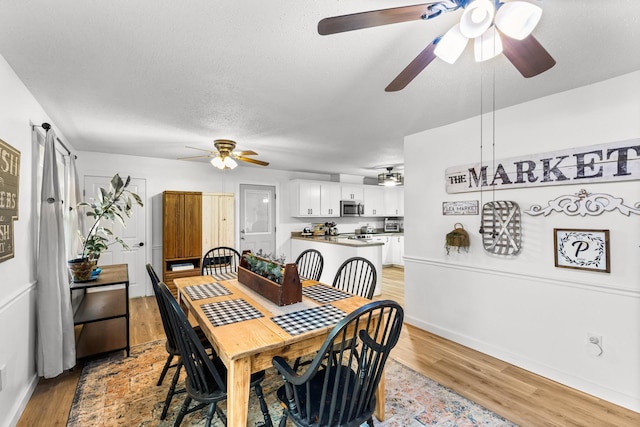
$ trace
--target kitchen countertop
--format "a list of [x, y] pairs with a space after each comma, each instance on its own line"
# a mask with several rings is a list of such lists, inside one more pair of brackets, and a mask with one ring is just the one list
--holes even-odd
[[[303, 240], [326, 243], [347, 246], [359, 247], [370, 246], [379, 246], [384, 245], [384, 242], [380, 242], [371, 240], [347, 239], [347, 235], [327, 236], [301, 236], [300, 233], [292, 233], [291, 237], [292, 239]], [[403, 235], [403, 233], [377, 233], [371, 235], [374, 236]]]

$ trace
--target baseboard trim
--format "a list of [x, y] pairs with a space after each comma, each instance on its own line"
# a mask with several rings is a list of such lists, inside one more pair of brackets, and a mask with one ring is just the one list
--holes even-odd
[[39, 381], [37, 374], [32, 376], [28, 386], [19, 400], [17, 405], [8, 420], [8, 423], [6, 427], [15, 427], [17, 424], [29, 401], [35, 390]]
[[415, 327], [429, 332], [477, 351], [531, 372], [535, 374], [591, 395], [636, 412], [640, 413], [640, 398], [619, 392], [596, 383], [591, 382], [521, 356], [499, 347], [489, 345], [476, 339], [421, 320], [405, 314], [404, 322]]

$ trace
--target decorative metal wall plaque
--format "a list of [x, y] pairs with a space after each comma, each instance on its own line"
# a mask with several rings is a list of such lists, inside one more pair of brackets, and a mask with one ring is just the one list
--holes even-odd
[[539, 205], [532, 205], [530, 209], [523, 212], [535, 216], [543, 215], [546, 216], [555, 211], [561, 213], [571, 216], [579, 215], [584, 216], [589, 215], [594, 216], [599, 215], [604, 212], [608, 212], [618, 210], [623, 214], [628, 216], [632, 213], [640, 215], [640, 202], [636, 202], [633, 208], [625, 205], [622, 198], [617, 198], [608, 194], [598, 193], [589, 193], [584, 189], [573, 195], [562, 195], [553, 200], [549, 201], [548, 205], [544, 208]]
[[484, 204], [482, 211], [481, 225], [480, 232], [482, 236], [484, 249], [491, 253], [502, 255], [514, 255], [518, 253], [521, 247], [521, 232], [520, 209], [516, 202], [508, 201], [494, 201]]
[[14, 234], [13, 221], [18, 219], [20, 152], [0, 139], [0, 263], [14, 257]]
[[554, 229], [555, 261], [555, 266], [559, 267], [579, 269], [610, 273], [609, 254], [609, 230], [590, 230], [568, 229]]
[[479, 191], [489, 189], [495, 190], [558, 185], [613, 182], [635, 180], [640, 180], [640, 138], [543, 153], [525, 155], [504, 159], [495, 159], [491, 165], [479, 163], [448, 167], [445, 172], [445, 188], [448, 194]]
[[461, 201], [443, 202], [442, 211], [443, 215], [479, 215], [479, 203], [476, 199], [472, 201]]

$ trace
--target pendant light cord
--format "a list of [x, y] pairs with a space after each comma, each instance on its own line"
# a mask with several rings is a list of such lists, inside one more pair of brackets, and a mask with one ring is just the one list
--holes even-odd
[[480, 76], [480, 88], [481, 90], [480, 97], [480, 159], [479, 184], [480, 182], [480, 208], [481, 214], [480, 218], [481, 224], [480, 223], [479, 233], [482, 235], [484, 232], [482, 212], [484, 204], [483, 203], [483, 182], [482, 178], [483, 160], [483, 61], [480, 64], [481, 71]]

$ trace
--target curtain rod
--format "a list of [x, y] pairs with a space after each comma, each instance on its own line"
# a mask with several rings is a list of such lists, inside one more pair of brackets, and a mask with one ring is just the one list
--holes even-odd
[[[51, 125], [48, 123], [45, 122], [41, 124], [43, 125], [33, 125], [33, 127], [40, 127], [44, 129], [47, 131], [51, 129]], [[65, 149], [69, 156], [71, 153], [70, 151], [62, 141], [57, 137], [56, 138], [57, 142]], [[77, 159], [77, 155], [74, 155], [74, 158]]]

